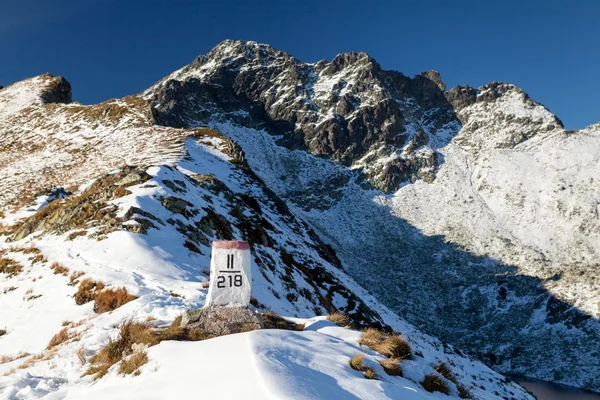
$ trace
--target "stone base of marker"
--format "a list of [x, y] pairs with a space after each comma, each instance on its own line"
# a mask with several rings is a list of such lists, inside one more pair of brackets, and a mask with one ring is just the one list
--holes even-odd
[[197, 309], [188, 310], [183, 313], [180, 327], [191, 329], [197, 329], [201, 330], [210, 336], [219, 336], [255, 330], [262, 328], [262, 321], [259, 315], [245, 307], [232, 307], [216, 306]]

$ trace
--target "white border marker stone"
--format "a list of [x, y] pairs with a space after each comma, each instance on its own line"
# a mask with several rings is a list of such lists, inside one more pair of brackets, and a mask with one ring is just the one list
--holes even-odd
[[210, 271], [210, 284], [204, 308], [205, 307], [218, 306], [247, 306], [250, 300], [252, 276], [251, 273], [251, 254], [249, 244], [244, 241], [231, 241], [219, 240], [212, 242], [212, 249]]

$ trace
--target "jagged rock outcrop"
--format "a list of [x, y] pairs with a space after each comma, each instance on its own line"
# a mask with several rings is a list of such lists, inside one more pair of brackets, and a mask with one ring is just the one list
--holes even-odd
[[[394, 191], [400, 183], [425, 177], [429, 181], [434, 180], [438, 162], [433, 154], [438, 145], [448, 142], [446, 131], [458, 132], [458, 122], [450, 104], [444, 96], [445, 85], [437, 72], [430, 70], [411, 79], [395, 71], [384, 71], [376, 61], [364, 53], [342, 53], [329, 62], [323, 61], [313, 64], [306, 64], [283, 52], [266, 45], [251, 42], [225, 41], [206, 55], [198, 57], [194, 62], [166, 78], [144, 93], [144, 97], [154, 105], [160, 122], [177, 127], [188, 127], [206, 124], [215, 119], [230, 120], [248, 126], [265, 129], [282, 136], [280, 143], [292, 149], [306, 149], [314, 155], [332, 158], [346, 166], [360, 166], [373, 186], [389, 192]], [[431, 143], [416, 147], [412, 139], [419, 132], [431, 139]], [[383, 163], [372, 163], [372, 154], [386, 154], [391, 161]], [[424, 150], [427, 154], [423, 157], [418, 150]]]

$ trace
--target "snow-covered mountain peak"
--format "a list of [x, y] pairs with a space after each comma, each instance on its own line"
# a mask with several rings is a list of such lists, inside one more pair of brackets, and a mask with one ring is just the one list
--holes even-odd
[[363, 172], [372, 185], [387, 191], [394, 191], [401, 183], [421, 179], [434, 180], [437, 167], [435, 149], [446, 144], [459, 129], [460, 125], [442, 90], [445, 86], [436, 72], [431, 71], [409, 78], [399, 72], [382, 70], [378, 63], [365, 53], [341, 53], [331, 61], [322, 61], [312, 64], [302, 62], [284, 52], [253, 42], [225, 41], [204, 56], [200, 56], [191, 64], [168, 76], [142, 94], [157, 109], [159, 120], [168, 125], [180, 127], [192, 127], [218, 120], [233, 120], [248, 127], [263, 128], [282, 136], [280, 143], [291, 149], [306, 149], [314, 155], [328, 157]]

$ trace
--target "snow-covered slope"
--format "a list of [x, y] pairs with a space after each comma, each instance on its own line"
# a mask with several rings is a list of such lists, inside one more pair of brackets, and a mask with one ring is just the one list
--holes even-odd
[[437, 73], [430, 71], [411, 79], [393, 71], [385, 71], [365, 53], [346, 53], [331, 60], [308, 65], [270, 46], [249, 42], [224, 41], [211, 52], [157, 83], [142, 94], [155, 108], [161, 124], [185, 127], [210, 125], [242, 145], [251, 168], [333, 247], [348, 273], [387, 306], [429, 332], [465, 348], [499, 370], [600, 391], [597, 357], [600, 353], [598, 244], [600, 240], [598, 190], [600, 131], [598, 124], [578, 131], [566, 131], [559, 119], [513, 84], [493, 82], [480, 88], [458, 87], [448, 91]]
[[[360, 333], [339, 327], [321, 318], [295, 321], [307, 323], [303, 332], [272, 330], [262, 330], [223, 337], [196, 343], [166, 342], [149, 350], [150, 360], [139, 377], [127, 380], [112, 373], [93, 387], [74, 388], [66, 398], [151, 400], [156, 399], [191, 399], [193, 387], [206, 398], [231, 399], [245, 398], [260, 399], [408, 399], [434, 399], [448, 396], [425, 391], [418, 383], [432, 371], [429, 363], [420, 358], [403, 362], [404, 376], [387, 376], [380, 364], [381, 355], [358, 344]], [[455, 360], [452, 370], [461, 371], [459, 379], [468, 381], [475, 398], [499, 398], [501, 392], [508, 397], [522, 398], [522, 389], [512, 383], [486, 380], [476, 363], [454, 355], [445, 355], [431, 347], [425, 347], [425, 359]], [[349, 368], [349, 360], [357, 354], [365, 354], [365, 365], [376, 369], [379, 380], [364, 379], [362, 373]], [[452, 387], [450, 397], [458, 397], [457, 387]], [[495, 390], [499, 390], [498, 395], [491, 394]]]
[[[23, 101], [29, 106], [12, 105], [14, 96], [4, 96], [0, 132], [12, 145], [0, 149], [4, 213], [0, 252], [0, 399], [130, 398], [131, 390], [146, 399], [150, 390], [157, 398], [173, 398], [169, 392], [161, 397], [162, 383], [171, 380], [176, 394], [196, 393], [199, 384], [206, 393], [220, 391], [219, 380], [211, 378], [230, 372], [231, 362], [242, 369], [253, 366], [257, 375], [239, 374], [245, 380], [259, 379], [245, 390], [278, 398], [303, 398], [343, 393], [360, 398], [394, 398], [408, 393], [415, 398], [436, 398], [421, 387], [420, 380], [442, 361], [452, 367], [452, 372], [475, 398], [531, 397], [520, 387], [451, 346], [425, 334], [398, 317], [347, 275], [335, 252], [254, 173], [240, 147], [230, 139], [211, 129], [177, 129], [153, 125], [153, 112], [141, 98], [134, 96], [97, 105], [56, 104], [48, 100], [48, 82], [57, 82], [64, 103], [70, 101], [64, 80], [44, 75], [0, 90], [39, 93]], [[413, 349], [415, 358], [403, 364], [404, 378], [385, 376], [378, 366], [379, 355], [356, 344], [359, 334], [317, 319], [303, 332], [259, 331], [195, 343], [163, 342], [149, 350], [149, 362], [138, 377], [120, 376], [116, 365], [96, 384], [86, 373], [93, 355], [115, 337], [124, 321], [145, 321], [159, 327], [170, 324], [184, 309], [203, 306], [209, 277], [210, 242], [215, 239], [243, 239], [251, 241], [254, 259], [252, 309], [258, 312], [273, 311], [286, 316], [308, 318], [338, 310], [347, 314], [356, 326], [383, 326], [400, 332]], [[94, 304], [76, 297], [89, 278], [96, 283], [96, 294], [123, 287], [136, 298], [110, 312], [99, 313]], [[354, 352], [362, 352], [380, 375], [380, 381], [368, 381], [347, 364]], [[187, 379], [180, 369], [199, 362], [206, 379]], [[448, 380], [452, 397], [458, 394], [456, 386]], [[122, 165], [122, 160], [134, 161], [138, 166]], [[35, 168], [22, 164], [24, 158]]]

